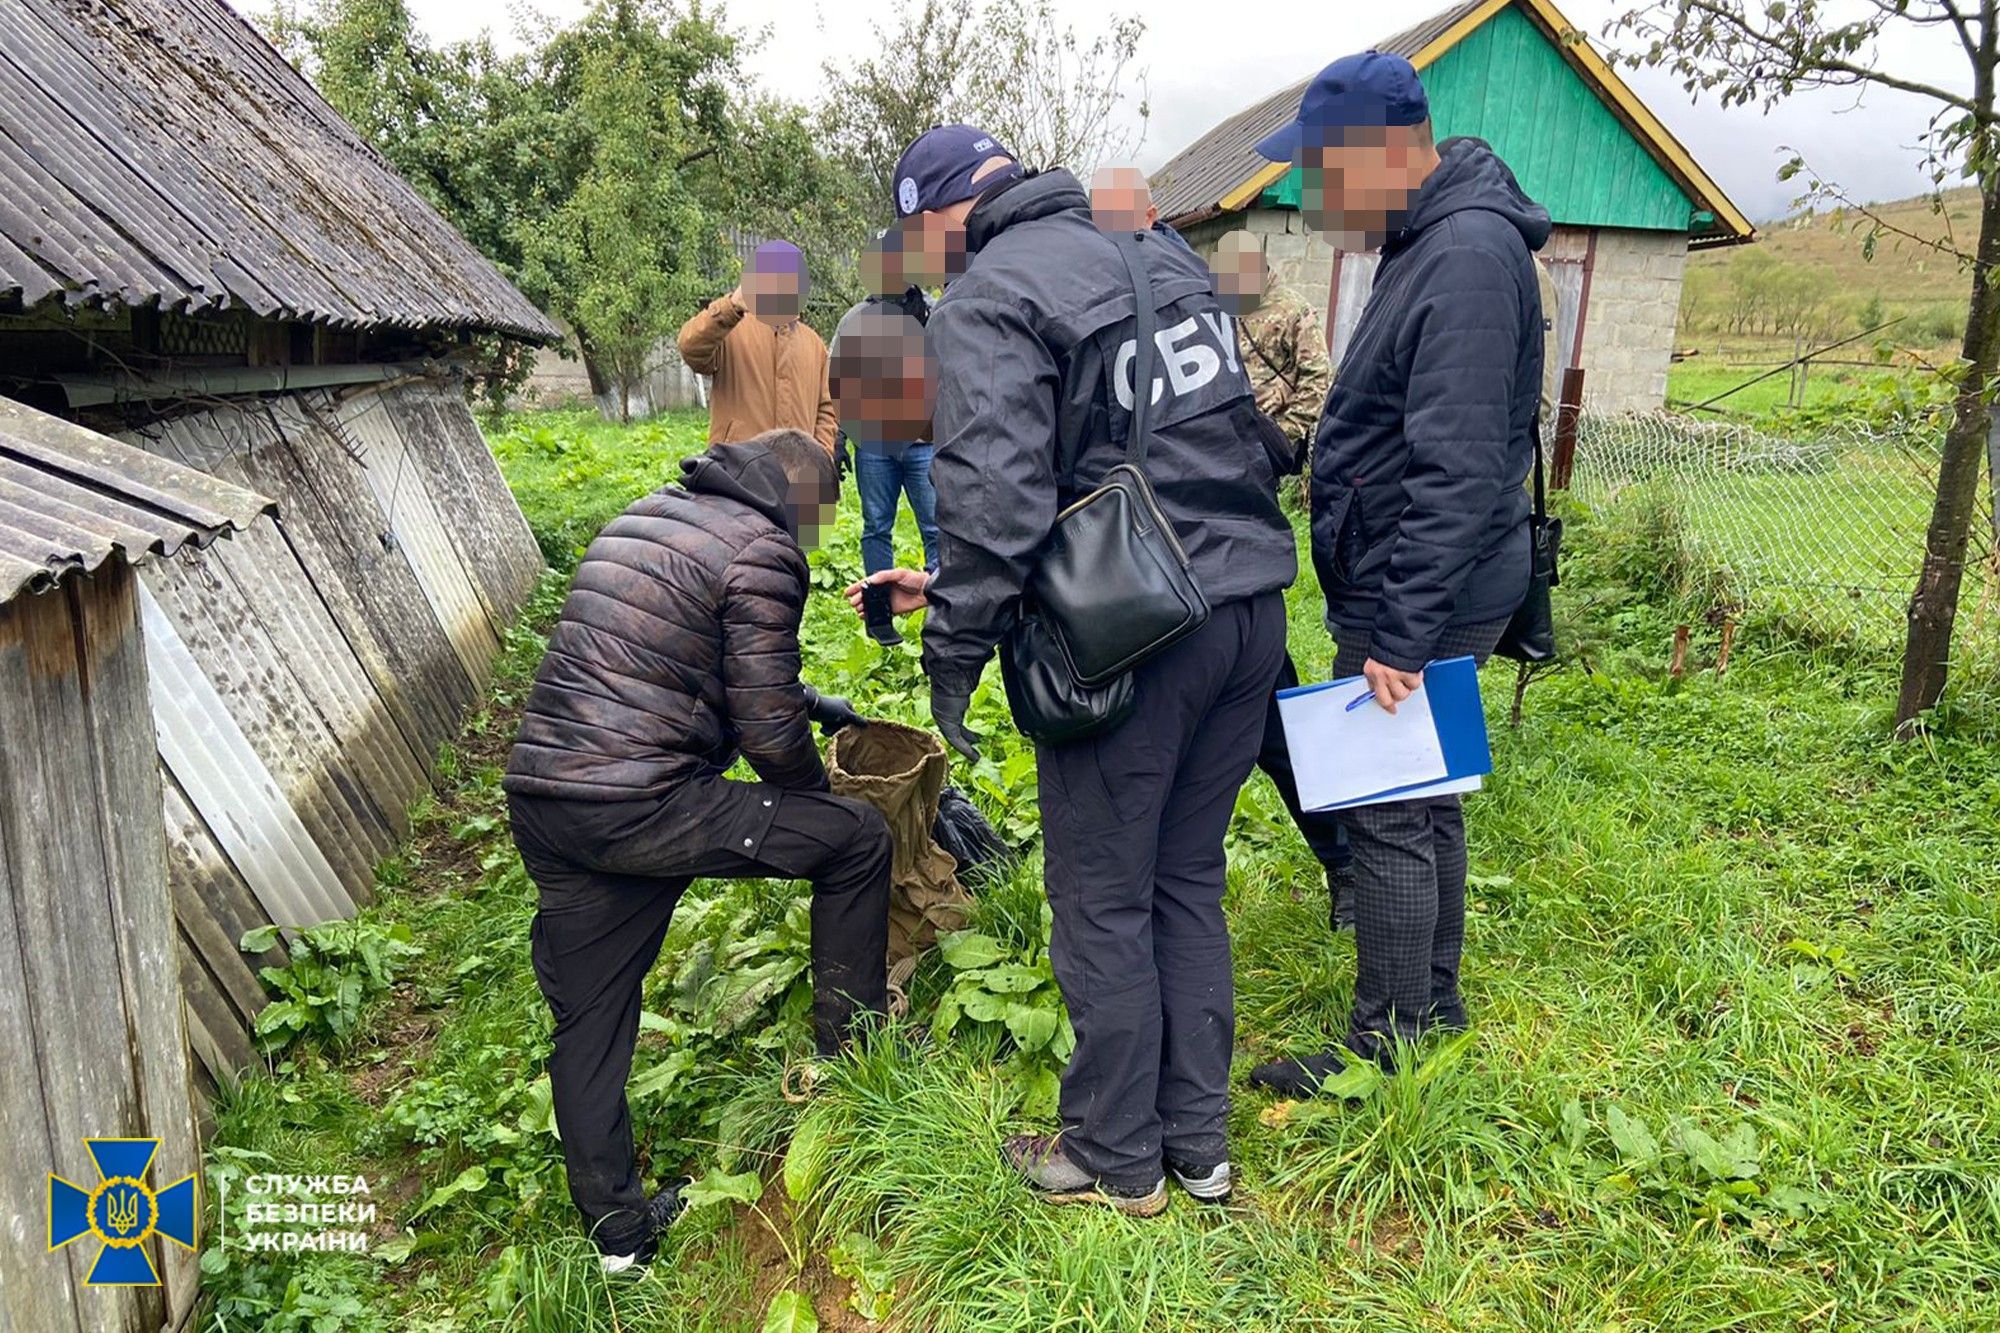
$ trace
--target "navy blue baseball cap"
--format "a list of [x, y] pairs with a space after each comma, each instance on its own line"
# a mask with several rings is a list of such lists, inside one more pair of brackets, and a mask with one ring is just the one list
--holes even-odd
[[1257, 153], [1273, 162], [1296, 161], [1303, 143], [1321, 144], [1348, 128], [1417, 125], [1429, 118], [1428, 98], [1410, 61], [1399, 55], [1372, 50], [1342, 57], [1324, 68], [1307, 86], [1296, 118], [1257, 144]]
[[975, 188], [971, 178], [981, 164], [994, 157], [1014, 158], [1013, 154], [993, 136], [971, 125], [936, 126], [922, 134], [905, 149], [897, 163], [894, 175], [894, 202], [898, 218], [948, 207], [1022, 174], [1018, 160], [989, 174]]

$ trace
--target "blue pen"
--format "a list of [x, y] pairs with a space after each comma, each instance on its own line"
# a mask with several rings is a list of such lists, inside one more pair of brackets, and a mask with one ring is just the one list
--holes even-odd
[[1356, 697], [1345, 706], [1344, 711], [1351, 712], [1375, 697], [1372, 690]]

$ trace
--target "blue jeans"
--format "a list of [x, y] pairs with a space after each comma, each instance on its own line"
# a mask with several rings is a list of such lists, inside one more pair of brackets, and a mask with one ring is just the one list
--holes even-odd
[[935, 446], [917, 443], [894, 455], [879, 452], [880, 447], [856, 446], [854, 467], [862, 505], [863, 527], [860, 542], [865, 573], [871, 574], [895, 566], [893, 535], [900, 496], [907, 493], [922, 539], [926, 568], [934, 570], [938, 564], [938, 536], [935, 517], [935, 492], [928, 477]]

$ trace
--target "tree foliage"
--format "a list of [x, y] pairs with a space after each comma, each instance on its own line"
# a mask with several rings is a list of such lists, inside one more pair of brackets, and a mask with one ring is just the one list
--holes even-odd
[[[1939, 479], [1921, 571], [1911, 599], [1897, 722], [1907, 730], [1940, 699], [1945, 686], [2000, 353], [2000, 291], [1992, 283], [2000, 251], [2000, 110], [1996, 105], [1996, 78], [2000, 78], [2000, 0], [1651, 0], [1616, 19], [1610, 29], [1637, 41], [1623, 56], [1627, 64], [1661, 67], [1680, 76], [1688, 92], [1713, 94], [1725, 107], [1770, 106], [1795, 92], [1817, 88], [1887, 88], [1927, 98], [1936, 109], [1919, 148], [1936, 190], [1954, 175], [1976, 182], [1982, 198], [1980, 231], [1973, 253], [1953, 252], [1966, 266], [1970, 297], [1956, 377], [1957, 395], [1940, 462]], [[1963, 85], [1923, 78], [1899, 66], [1897, 57], [1917, 30], [1949, 32], [1965, 57], [1968, 77]], [[1878, 218], [1862, 243], [1869, 254], [1883, 226]], [[1805, 169], [1796, 157], [1780, 174], [1787, 179]], [[1992, 527], [2000, 541], [2000, 507], [1995, 508]], [[1839, 190], [1836, 183], [1816, 182], [1816, 190]]]
[[[978, 7], [973, 0], [899, 0], [890, 23], [874, 23], [876, 53], [844, 67], [829, 61], [822, 68], [827, 90], [819, 106], [819, 122], [839, 158], [865, 177], [886, 209], [896, 159], [907, 144], [934, 124], [972, 122], [992, 132], [1030, 167], [1066, 166], [1084, 176], [1101, 161], [1121, 161], [1138, 150], [1149, 114], [1144, 94], [1145, 71], [1132, 69], [1146, 25], [1137, 15], [1108, 15], [1104, 29], [1088, 35], [1061, 21], [1048, 0], [1017, 4], [999, 0]], [[1119, 115], [1130, 104], [1138, 127]]]
[[532, 298], [573, 327], [594, 387], [625, 399], [657, 348], [700, 303], [736, 281], [735, 241], [784, 236], [804, 248], [821, 298], [807, 313], [824, 324], [857, 294], [852, 258], [864, 234], [864, 185], [817, 150], [802, 108], [742, 96], [744, 38], [709, 10], [677, 0], [595, 0], [574, 23], [530, 16], [518, 33], [520, 51], [503, 56], [488, 37], [433, 46], [416, 30], [404, 0], [285, 0], [266, 22], [274, 37], [356, 129]]

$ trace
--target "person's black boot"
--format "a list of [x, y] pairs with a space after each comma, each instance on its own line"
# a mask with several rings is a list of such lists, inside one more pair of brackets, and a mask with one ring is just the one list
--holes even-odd
[[[1248, 1076], [1250, 1084], [1293, 1098], [1319, 1096], [1327, 1079], [1342, 1072], [1351, 1064], [1368, 1058], [1343, 1045], [1318, 1054], [1269, 1062], [1255, 1067]], [[1385, 1045], [1375, 1061], [1385, 1072], [1393, 1072], [1393, 1061]]]
[[1355, 927], [1354, 907], [1356, 875], [1351, 860], [1327, 866], [1326, 876], [1329, 899], [1330, 928], [1335, 934]]

